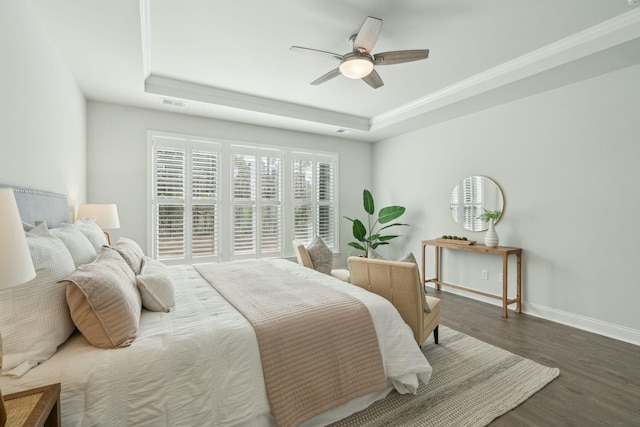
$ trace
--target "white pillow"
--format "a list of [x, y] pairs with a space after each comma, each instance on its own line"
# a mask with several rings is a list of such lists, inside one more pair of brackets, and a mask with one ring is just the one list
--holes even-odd
[[56, 228], [50, 230], [52, 234], [60, 239], [65, 245], [69, 251], [74, 261], [76, 267], [95, 261], [97, 254], [96, 250], [84, 233], [77, 228], [70, 225], [67, 225]]
[[333, 258], [333, 254], [331, 250], [320, 236], [316, 236], [310, 245], [306, 247], [306, 248], [315, 270], [325, 274], [331, 274]]
[[71, 334], [75, 330], [66, 301], [65, 294], [66, 284], [56, 282], [74, 271], [75, 266], [71, 255], [61, 240], [53, 236], [43, 223], [26, 234], [27, 240], [36, 272], [36, 277], [29, 282], [4, 290], [0, 294], [0, 330], [3, 340], [3, 353], [2, 374], [20, 376], [33, 367], [51, 357], [57, 349]]
[[140, 274], [143, 258], [145, 256], [143, 251], [138, 243], [131, 239], [120, 237], [116, 243], [110, 246], [118, 252], [131, 268], [135, 275]]
[[142, 305], [148, 310], [158, 312], [170, 312], [175, 306], [175, 293], [174, 286], [168, 268], [160, 261], [145, 256], [143, 260], [141, 273], [136, 277], [138, 289], [142, 299]]
[[[108, 245], [108, 242], [103, 230], [95, 223], [95, 217], [84, 217], [76, 220], [73, 224], [73, 226], [79, 229], [86, 236], [93, 246], [97, 253], [102, 246]], [[62, 225], [68, 225], [67, 223]]]

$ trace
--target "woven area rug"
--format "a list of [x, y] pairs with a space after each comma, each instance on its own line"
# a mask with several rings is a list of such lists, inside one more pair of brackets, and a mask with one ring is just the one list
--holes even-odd
[[559, 368], [550, 368], [440, 325], [440, 345], [434, 345], [432, 336], [422, 348], [434, 372], [428, 385], [421, 384], [416, 395], [401, 395], [393, 390], [388, 396], [365, 409], [332, 425], [353, 427], [372, 426], [486, 426], [494, 419], [516, 407], [559, 375]]

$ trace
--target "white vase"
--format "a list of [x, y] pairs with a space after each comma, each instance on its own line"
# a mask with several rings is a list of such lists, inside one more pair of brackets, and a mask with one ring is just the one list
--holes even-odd
[[497, 232], [495, 231], [494, 224], [494, 220], [490, 219], [489, 223], [489, 227], [485, 235], [484, 241], [486, 246], [492, 248], [497, 247], [499, 242], [499, 238]]

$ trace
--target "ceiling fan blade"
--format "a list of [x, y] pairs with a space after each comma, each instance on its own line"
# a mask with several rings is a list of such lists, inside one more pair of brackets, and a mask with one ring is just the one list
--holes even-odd
[[314, 49], [296, 46], [291, 46], [290, 51], [299, 53], [312, 55], [317, 56], [322, 56], [327, 57], [334, 60], [338, 60], [338, 61], [342, 59], [343, 55], [338, 54], [330, 52]]
[[375, 68], [370, 74], [362, 78], [363, 81], [373, 88], [376, 89], [384, 85], [384, 84], [380, 76], [376, 71]]
[[374, 17], [367, 17], [355, 38], [353, 42], [353, 51], [356, 52], [363, 50], [368, 53], [372, 50], [376, 42], [382, 26], [382, 20]]
[[428, 48], [423, 50], [413, 50], [393, 51], [375, 54], [373, 57], [376, 65], [388, 65], [427, 59], [429, 52]]
[[340, 75], [341, 75], [339, 68], [337, 68], [331, 71], [330, 71], [312, 82], [311, 81], [311, 85], [319, 85], [331, 79]]

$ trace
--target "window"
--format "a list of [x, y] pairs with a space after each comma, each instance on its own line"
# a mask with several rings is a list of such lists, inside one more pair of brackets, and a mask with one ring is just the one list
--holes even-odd
[[[338, 240], [337, 231], [337, 154], [297, 151], [282, 147], [255, 146], [224, 141], [212, 141], [150, 131], [151, 163], [151, 211], [150, 244], [153, 257], [171, 263], [187, 263], [259, 257], [276, 257], [292, 254], [291, 242], [294, 238], [306, 243], [319, 234], [330, 247], [336, 249]], [[290, 195], [285, 198], [285, 188]]]
[[315, 235], [321, 236], [329, 247], [335, 248], [336, 221], [335, 166], [335, 157], [308, 154], [294, 152], [292, 156], [293, 183], [294, 231], [295, 239], [305, 243], [310, 242]]
[[233, 240], [232, 253], [235, 258], [239, 255], [255, 254], [259, 256], [266, 254], [279, 255], [282, 251], [282, 166], [282, 155], [280, 150], [258, 149], [249, 147], [231, 146], [231, 152], [233, 164], [232, 189]]
[[215, 144], [161, 137], [155, 137], [153, 141], [153, 196], [152, 232], [153, 238], [152, 247], [154, 257], [161, 260], [180, 259], [188, 261], [213, 259], [219, 255], [218, 230], [219, 194], [219, 146]]

